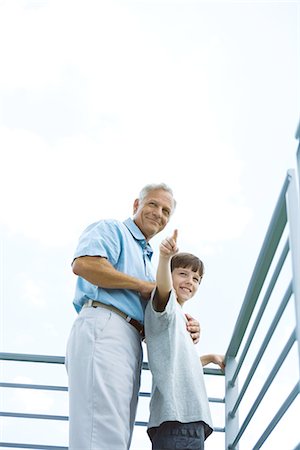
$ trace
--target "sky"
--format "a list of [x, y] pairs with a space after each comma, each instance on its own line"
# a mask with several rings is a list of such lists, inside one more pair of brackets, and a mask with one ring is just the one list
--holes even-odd
[[[76, 280], [70, 266], [79, 235], [88, 224], [104, 218], [125, 219], [132, 215], [133, 202], [144, 184], [164, 181], [172, 187], [178, 207], [167, 228], [152, 240], [155, 265], [159, 242], [178, 228], [178, 249], [198, 254], [205, 263], [205, 276], [197, 295], [186, 308], [201, 323], [201, 340], [198, 346], [199, 354], [226, 352], [251, 274], [287, 171], [296, 167], [296, 130], [299, 122], [300, 36], [300, 1], [207, 1], [25, 0], [0, 0], [0, 174], [1, 204], [0, 219], [1, 241], [1, 320], [0, 351], [63, 356], [72, 324], [76, 317], [72, 302]], [[1, 401], [7, 411], [17, 407], [24, 411], [66, 414], [67, 399], [41, 392], [2, 393]], [[63, 367], [48, 369], [4, 362], [1, 366], [2, 378], [17, 381], [66, 385], [67, 381]], [[1, 428], [2, 440], [34, 441], [33, 424], [19, 424], [18, 436], [13, 436], [12, 420], [4, 420]], [[47, 424], [52, 431], [47, 442], [66, 446], [66, 424]], [[144, 430], [135, 437], [132, 450], [150, 449]], [[139, 413], [146, 421], [147, 407], [141, 400]], [[221, 437], [213, 436], [207, 448], [213, 448]]]

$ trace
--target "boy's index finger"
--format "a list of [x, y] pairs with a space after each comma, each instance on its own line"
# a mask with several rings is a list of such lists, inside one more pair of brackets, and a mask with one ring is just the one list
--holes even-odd
[[174, 243], [177, 243], [178, 231], [176, 228], [173, 233], [172, 239], [176, 242]]

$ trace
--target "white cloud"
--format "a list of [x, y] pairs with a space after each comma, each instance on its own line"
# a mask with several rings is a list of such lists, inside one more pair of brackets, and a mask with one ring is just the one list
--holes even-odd
[[31, 279], [26, 278], [25, 273], [22, 278], [25, 278], [23, 282], [23, 286], [21, 288], [23, 293], [24, 299], [30, 305], [35, 307], [39, 309], [44, 309], [46, 305], [46, 300], [43, 295], [43, 291], [41, 287], [38, 283]]

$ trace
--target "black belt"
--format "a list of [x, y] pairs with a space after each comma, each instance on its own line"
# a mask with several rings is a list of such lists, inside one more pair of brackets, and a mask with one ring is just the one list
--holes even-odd
[[111, 305], [106, 304], [99, 301], [94, 300], [90, 300], [84, 305], [87, 306], [91, 306], [95, 308], [97, 307], [101, 307], [109, 310], [114, 312], [123, 318], [137, 330], [143, 339], [144, 339], [145, 336], [144, 331], [144, 327], [140, 322], [133, 318], [129, 316], [125, 313], [117, 308]]

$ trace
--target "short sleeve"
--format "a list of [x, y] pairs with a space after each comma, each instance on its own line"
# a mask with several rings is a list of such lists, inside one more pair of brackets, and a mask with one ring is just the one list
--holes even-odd
[[152, 292], [151, 297], [146, 308], [145, 315], [145, 332], [151, 333], [158, 333], [162, 330], [168, 327], [169, 322], [175, 317], [176, 313], [176, 296], [174, 290], [171, 291], [168, 302], [164, 311], [160, 312], [156, 311], [153, 306], [153, 300], [156, 293], [156, 288]]
[[98, 256], [106, 258], [114, 265], [117, 264], [121, 251], [123, 238], [119, 222], [111, 220], [113, 221], [101, 221], [91, 225], [83, 232], [79, 239], [78, 245], [74, 255], [74, 259], [83, 256]]

